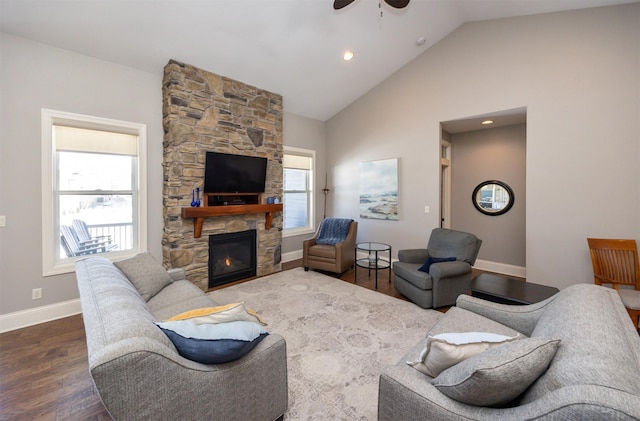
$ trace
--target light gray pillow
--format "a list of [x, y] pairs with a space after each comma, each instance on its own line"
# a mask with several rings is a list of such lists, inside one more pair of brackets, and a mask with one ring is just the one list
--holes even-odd
[[486, 332], [463, 332], [459, 333], [444, 333], [433, 336], [429, 335], [424, 349], [417, 360], [413, 361], [407, 361], [407, 364], [419, 371], [432, 377], [436, 377], [444, 370], [466, 359], [483, 352], [493, 347], [501, 345], [507, 342], [519, 339], [519, 335], [512, 337]]
[[441, 392], [452, 399], [471, 405], [482, 406], [492, 406], [503, 405], [513, 400], [528, 388], [548, 367], [555, 355], [560, 342], [560, 339], [528, 338], [497, 346], [463, 361], [445, 370], [432, 381], [433, 385]]
[[152, 256], [148, 252], [144, 252], [119, 262], [115, 262], [114, 265], [121, 270], [138, 291], [142, 298], [147, 302], [165, 287], [173, 282], [172, 278], [160, 263]]

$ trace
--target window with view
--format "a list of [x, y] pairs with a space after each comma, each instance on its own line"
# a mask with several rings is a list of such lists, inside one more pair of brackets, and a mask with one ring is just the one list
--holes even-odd
[[313, 175], [315, 160], [315, 151], [285, 147], [283, 163], [283, 180], [284, 188], [283, 215], [284, 235], [297, 235], [314, 231], [313, 212]]
[[107, 257], [121, 257], [146, 249], [146, 230], [144, 212], [146, 199], [144, 173], [141, 169], [144, 165], [145, 125], [43, 110], [43, 245], [43, 271], [45, 275], [71, 271], [76, 259], [92, 255], [103, 255]]

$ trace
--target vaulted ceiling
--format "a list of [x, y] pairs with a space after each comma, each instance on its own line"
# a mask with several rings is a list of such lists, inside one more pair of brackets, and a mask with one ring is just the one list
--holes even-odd
[[[327, 120], [451, 32], [466, 22], [634, 2], [639, 0], [412, 0], [406, 8], [399, 10], [377, 0], [358, 0], [336, 12], [332, 7], [332, 0], [0, 0], [0, 31], [160, 75], [170, 58], [283, 95], [285, 111], [321, 120]], [[346, 50], [354, 51], [354, 58], [347, 62], [342, 57]]]

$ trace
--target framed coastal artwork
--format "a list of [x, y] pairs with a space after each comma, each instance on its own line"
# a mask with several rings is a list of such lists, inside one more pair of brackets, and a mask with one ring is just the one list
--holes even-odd
[[398, 207], [398, 158], [365, 162], [360, 163], [360, 188], [359, 203], [360, 217], [370, 219], [399, 220]]

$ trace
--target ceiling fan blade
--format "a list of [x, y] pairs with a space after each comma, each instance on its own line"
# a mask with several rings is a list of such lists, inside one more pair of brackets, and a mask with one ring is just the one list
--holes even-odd
[[339, 10], [347, 6], [356, 0], [334, 0], [333, 8], [336, 10]]
[[[410, 0], [383, 0], [390, 6], [399, 9], [403, 8], [407, 6]], [[338, 0], [336, 0], [337, 3]]]

